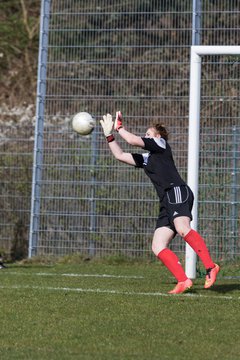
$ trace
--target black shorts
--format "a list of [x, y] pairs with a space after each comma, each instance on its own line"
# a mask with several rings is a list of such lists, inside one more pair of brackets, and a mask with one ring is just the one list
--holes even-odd
[[156, 229], [165, 226], [171, 229], [176, 233], [176, 230], [173, 222], [175, 218], [182, 216], [189, 217], [192, 221], [192, 215], [191, 211], [193, 206], [194, 196], [190, 188], [186, 185], [182, 185], [180, 186], [174, 187], [166, 191], [162, 201], [160, 205], [160, 211], [159, 216], [157, 220]]

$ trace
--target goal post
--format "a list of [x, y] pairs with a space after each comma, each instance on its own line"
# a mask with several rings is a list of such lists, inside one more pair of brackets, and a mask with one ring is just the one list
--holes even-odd
[[[198, 220], [198, 190], [199, 168], [199, 144], [200, 122], [201, 73], [201, 58], [205, 55], [240, 55], [240, 46], [209, 46], [193, 45], [191, 48], [190, 73], [189, 111], [189, 125], [188, 148], [188, 176], [187, 181], [194, 194], [195, 199], [192, 213], [193, 215], [192, 228], [197, 230]], [[193, 279], [196, 278], [196, 265], [197, 255], [190, 246], [186, 243], [185, 262], [185, 270], [188, 277]]]

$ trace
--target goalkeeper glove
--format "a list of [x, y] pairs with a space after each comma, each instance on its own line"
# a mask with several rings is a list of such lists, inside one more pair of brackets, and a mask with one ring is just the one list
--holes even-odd
[[103, 129], [104, 134], [108, 142], [112, 142], [115, 139], [112, 133], [113, 128], [113, 124], [112, 115], [108, 114], [107, 115], [103, 115], [103, 119], [100, 120], [100, 123]]
[[114, 129], [117, 131], [118, 131], [123, 127], [122, 122], [123, 120], [122, 113], [119, 111], [116, 112], [116, 117], [114, 125]]

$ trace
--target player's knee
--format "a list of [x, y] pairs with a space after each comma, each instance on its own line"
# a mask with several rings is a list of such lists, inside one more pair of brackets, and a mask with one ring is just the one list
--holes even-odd
[[158, 256], [158, 255], [162, 250], [166, 248], [165, 244], [160, 243], [162, 242], [153, 241], [152, 244], [152, 252], [156, 255], [154, 256]]
[[158, 253], [158, 248], [153, 240], [152, 245], [152, 251], [157, 257]]
[[190, 227], [185, 225], [178, 225], [176, 226], [175, 227], [177, 232], [180, 236], [184, 238], [186, 236], [190, 229]]

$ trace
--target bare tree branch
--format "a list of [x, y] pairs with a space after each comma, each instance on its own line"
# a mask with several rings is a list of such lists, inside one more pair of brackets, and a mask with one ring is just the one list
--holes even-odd
[[31, 29], [28, 20], [28, 13], [26, 5], [24, 0], [20, 0], [21, 5], [23, 14], [23, 22], [25, 26], [26, 30], [27, 31], [29, 40], [32, 40], [38, 29], [39, 24], [39, 20], [34, 24], [32, 28]]

